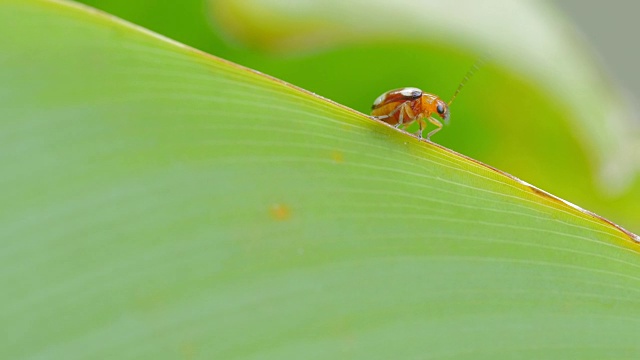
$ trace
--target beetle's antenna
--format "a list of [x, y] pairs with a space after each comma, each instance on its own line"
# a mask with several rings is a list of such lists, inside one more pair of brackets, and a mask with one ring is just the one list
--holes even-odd
[[450, 101], [448, 103], [449, 106], [457, 96], [461, 90], [466, 84], [468, 81], [475, 73], [484, 63], [485, 62], [484, 58], [479, 58], [472, 66], [465, 76], [456, 90]]

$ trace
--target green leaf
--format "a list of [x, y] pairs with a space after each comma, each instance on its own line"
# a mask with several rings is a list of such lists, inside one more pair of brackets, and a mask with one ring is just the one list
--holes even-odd
[[0, 9], [0, 39], [1, 175], [0, 236], [2, 240], [0, 283], [1, 358], [357, 358], [368, 359], [443, 357], [619, 358], [636, 356], [640, 351], [635, 332], [638, 327], [638, 237], [598, 217], [454, 152], [416, 138], [287, 84], [192, 49], [90, 9], [65, 1], [3, 0]]
[[404, 86], [416, 86], [448, 100], [475, 59], [485, 57], [487, 63], [467, 85], [453, 105], [451, 126], [438, 135], [438, 142], [543, 187], [573, 202], [584, 204], [634, 229], [640, 230], [640, 176], [640, 133], [635, 125], [632, 111], [615, 85], [608, 79], [590, 50], [569, 23], [548, 4], [540, 2], [507, 2], [496, 0], [479, 2], [413, 1], [339, 1], [301, 0], [294, 3], [284, 0], [245, 0], [231, 1], [209, 0], [216, 28], [224, 30], [226, 38], [234, 38], [251, 47], [277, 54], [286, 54], [275, 61], [265, 56], [246, 59], [244, 55], [223, 53], [226, 57], [292, 82], [366, 113], [372, 101], [383, 91]]

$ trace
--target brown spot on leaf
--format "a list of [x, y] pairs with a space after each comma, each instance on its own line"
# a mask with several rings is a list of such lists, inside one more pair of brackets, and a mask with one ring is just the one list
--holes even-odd
[[343, 163], [344, 161], [344, 155], [342, 152], [338, 151], [333, 151], [331, 154], [332, 159], [337, 163]]
[[289, 207], [287, 205], [278, 203], [277, 204], [273, 204], [270, 209], [270, 213], [273, 219], [279, 221], [285, 221], [290, 219], [291, 215], [291, 211]]
[[186, 342], [181, 344], [181, 348], [180, 349], [182, 353], [183, 359], [193, 359], [197, 356], [196, 348], [195, 344], [191, 342]]
[[547, 192], [525, 183], [523, 183], [519, 180], [517, 181], [524, 185], [525, 185], [526, 188], [533, 193], [548, 200], [558, 204], [564, 204], [560, 199], [552, 195]]

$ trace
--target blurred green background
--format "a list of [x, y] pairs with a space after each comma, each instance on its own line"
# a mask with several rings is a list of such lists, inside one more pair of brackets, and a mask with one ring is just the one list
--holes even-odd
[[433, 138], [435, 142], [512, 174], [543, 189], [606, 217], [635, 232], [640, 232], [640, 182], [637, 177], [640, 161], [638, 125], [631, 108], [633, 97], [626, 97], [612, 74], [619, 64], [610, 64], [607, 69], [584, 35], [567, 14], [572, 14], [584, 24], [603, 25], [589, 20], [590, 14], [581, 2], [567, 2], [556, 8], [554, 4], [539, 2], [442, 3], [437, 1], [388, 3], [371, 1], [367, 2], [247, 0], [233, 2], [196, 0], [175, 1], [143, 0], [132, 2], [124, 0], [84, 0], [88, 4], [201, 50], [277, 77], [367, 114], [372, 102], [380, 93], [396, 87], [415, 86], [448, 100], [471, 65], [481, 56], [488, 61], [468, 84], [452, 106], [452, 123]]

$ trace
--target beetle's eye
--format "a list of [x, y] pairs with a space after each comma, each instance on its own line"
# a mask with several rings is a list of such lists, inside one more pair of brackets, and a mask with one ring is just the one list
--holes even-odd
[[441, 103], [440, 102], [437, 106], [437, 110], [438, 114], [443, 114], [445, 110], [444, 107], [445, 106]]

